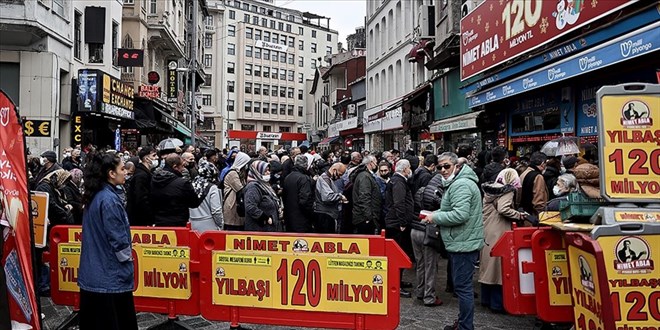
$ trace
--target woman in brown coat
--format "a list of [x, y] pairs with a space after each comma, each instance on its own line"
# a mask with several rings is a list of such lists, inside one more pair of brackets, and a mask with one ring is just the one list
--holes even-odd
[[237, 193], [243, 189], [246, 183], [245, 169], [250, 160], [250, 156], [240, 151], [236, 156], [234, 162], [224, 178], [224, 189], [223, 193], [224, 201], [223, 207], [224, 229], [226, 230], [241, 231], [244, 229], [244, 224], [245, 220], [243, 216], [238, 216], [236, 200]]
[[502, 280], [501, 261], [499, 257], [492, 257], [490, 253], [493, 246], [498, 241], [505, 231], [511, 230], [512, 223], [523, 219], [523, 215], [517, 211], [514, 204], [516, 191], [520, 186], [520, 179], [515, 169], [507, 168], [500, 172], [495, 182], [486, 183], [481, 186], [484, 192], [483, 207], [484, 231], [485, 246], [481, 251], [479, 281], [481, 285], [481, 304], [490, 308], [492, 312], [500, 313], [504, 312], [502, 300]]

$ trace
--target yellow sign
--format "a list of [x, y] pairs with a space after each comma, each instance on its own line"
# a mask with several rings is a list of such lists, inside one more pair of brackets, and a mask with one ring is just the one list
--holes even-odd
[[26, 136], [37, 137], [50, 137], [51, 133], [50, 134], [51, 128], [50, 130], [51, 125], [49, 120], [25, 120], [24, 123], [24, 132]]
[[601, 236], [597, 240], [603, 251], [613, 310], [613, 315], [616, 329], [623, 329], [626, 325], [628, 329], [645, 329], [648, 325], [660, 325], [660, 311], [659, 307], [660, 301], [660, 270], [656, 262], [660, 256], [660, 235], [644, 235], [632, 236]]
[[571, 306], [572, 304], [570, 288], [570, 278], [568, 268], [568, 262], [566, 252], [563, 250], [545, 250], [547, 270], [550, 304], [552, 306]]
[[225, 305], [294, 310], [310, 310], [319, 311], [387, 315], [387, 257], [343, 256], [314, 255], [310, 253], [297, 255], [277, 253], [229, 253], [225, 251], [213, 252], [213, 268], [211, 276], [214, 280], [212, 297], [214, 305]]
[[58, 282], [60, 291], [74, 292], [78, 292], [77, 279], [80, 260], [81, 247], [80, 244], [72, 243], [74, 244], [58, 244], [57, 266]]
[[[177, 237], [175, 231], [167, 230], [146, 230], [132, 229], [131, 232], [133, 245], [138, 244], [146, 245], [169, 246], [177, 246]], [[82, 227], [68, 228], [68, 242], [82, 242]]]
[[649, 211], [631, 211], [633, 212], [625, 211], [615, 211], [614, 214], [615, 221], [620, 222], [660, 222], [660, 212], [656, 211], [657, 212]]
[[258, 236], [238, 235], [228, 234], [226, 241], [226, 251], [232, 251], [270, 253], [296, 253], [318, 255], [369, 255], [369, 240], [365, 238], [330, 238], [310, 237], [300, 238], [293, 236]]
[[570, 245], [568, 247], [569, 265], [571, 277], [572, 295], [574, 311], [574, 317], [576, 329], [603, 329], [603, 313], [602, 306], [603, 298], [600, 291], [598, 274], [596, 266], [596, 258], [591, 254], [574, 246]]
[[611, 199], [626, 200], [659, 200], [660, 194], [660, 143], [660, 94], [642, 94], [603, 95], [599, 103], [599, 117], [602, 124], [600, 142], [602, 146], [601, 173], [604, 188], [602, 192]]
[[43, 248], [47, 242], [47, 233], [48, 221], [47, 217], [48, 213], [48, 203], [49, 197], [48, 193], [42, 192], [31, 192], [31, 206], [35, 246], [38, 248]]

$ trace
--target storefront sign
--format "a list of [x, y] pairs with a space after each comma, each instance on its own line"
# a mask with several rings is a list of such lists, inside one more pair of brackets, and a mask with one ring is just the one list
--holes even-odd
[[469, 129], [476, 128], [476, 116], [470, 114], [468, 115], [458, 116], [458, 117], [440, 121], [433, 123], [430, 127], [430, 133], [436, 133], [453, 131]]
[[148, 82], [151, 84], [157, 84], [160, 80], [160, 76], [158, 72], [154, 71], [150, 71], [147, 75], [148, 78]]
[[571, 295], [569, 281], [568, 259], [565, 250], [547, 250], [545, 253], [547, 278], [551, 280], [548, 281], [549, 288], [548, 292], [549, 296], [549, 302], [551, 306], [571, 306]]
[[334, 137], [339, 135], [339, 132], [337, 123], [333, 124], [330, 124], [328, 127], [327, 132], [328, 132], [327, 136], [330, 137]]
[[48, 205], [49, 197], [48, 193], [37, 191], [31, 191], [31, 208], [33, 224], [34, 238], [35, 246], [38, 248], [42, 248], [46, 246], [47, 238], [48, 216]]
[[134, 119], [134, 112], [115, 105], [105, 103], [101, 103], [100, 106], [99, 112], [100, 112], [117, 117], [119, 117], [129, 119]]
[[376, 107], [378, 108], [371, 109], [364, 112], [363, 117], [363, 129], [364, 133], [377, 132], [382, 130], [382, 119], [384, 116], [384, 111], [382, 111], [380, 107]]
[[111, 105], [131, 111], [133, 110], [134, 96], [134, 88], [130, 85], [126, 84], [115, 78], [107, 74], [103, 73], [103, 91], [102, 102]]
[[282, 136], [282, 133], [261, 132], [258, 132], [256, 136], [257, 139], [275, 140], [279, 140]]
[[545, 135], [529, 136], [525, 136], [511, 137], [510, 139], [511, 143], [528, 143], [545, 142], [562, 137], [562, 135], [560, 134], [554, 134], [550, 135]]
[[96, 111], [97, 105], [97, 100], [98, 94], [97, 90], [98, 80], [98, 75], [97, 70], [79, 70], [78, 75], [78, 111]]
[[76, 114], [72, 116], [72, 123], [73, 121], [72, 130], [72, 141], [76, 144], [82, 144], [82, 132], [83, 120], [81, 115], [80, 114]]
[[574, 309], [574, 319], [578, 329], [603, 329], [604, 318], [603, 311], [603, 297], [601, 290], [599, 272], [597, 268], [596, 257], [592, 254], [569, 244], [568, 248], [570, 275], [571, 273], [571, 291]]
[[280, 44], [276, 43], [266, 42], [261, 40], [257, 40], [255, 44], [255, 47], [265, 49], [277, 51], [282, 52], [287, 52], [289, 48], [285, 45]]
[[385, 116], [382, 119], [382, 131], [397, 129], [402, 127], [402, 118], [403, 112], [402, 107], [397, 107], [393, 109], [385, 112]]
[[176, 60], [172, 60], [168, 62], [167, 79], [167, 103], [177, 103], [178, 91], [178, 76], [177, 72], [178, 64]]
[[118, 66], [125, 67], [142, 67], [144, 59], [144, 50], [140, 49], [133, 49], [119, 48], [117, 51], [117, 60]]
[[[610, 201], [657, 202], [660, 198], [660, 147], [660, 86], [652, 84], [630, 84], [626, 85], [605, 86], [597, 92], [597, 104], [599, 123], [600, 159], [602, 160], [600, 170], [601, 194]], [[641, 89], [637, 91], [634, 86]]]
[[650, 211], [620, 211], [614, 212], [614, 220], [617, 222], [656, 222], [660, 223], [660, 211], [654, 211], [648, 210]]
[[635, 0], [590, 1], [552, 1], [532, 0], [526, 1], [509, 0], [505, 1], [485, 1], [461, 20], [461, 79], [464, 80], [519, 55], [526, 53], [619, 9], [636, 2]]
[[161, 88], [160, 86], [152, 85], [140, 85], [139, 88], [138, 94], [139, 96], [144, 98], [155, 99], [160, 98]]
[[545, 86], [606, 67], [617, 63], [657, 51], [660, 47], [660, 23], [656, 23], [596, 47], [589, 51], [572, 56], [553, 65], [545, 67], [506, 83], [474, 95], [468, 99], [469, 106], [473, 107], [489, 103]]
[[237, 139], [244, 140], [265, 139], [270, 140], [293, 141], [303, 141], [308, 139], [306, 133], [301, 133], [279, 132], [275, 133], [269, 132], [261, 132], [242, 130], [228, 130], [228, 138], [236, 140]]
[[342, 131], [354, 128], [356, 128], [358, 124], [358, 119], [357, 117], [353, 117], [336, 123], [338, 131]]
[[577, 110], [576, 108], [577, 116], [577, 128], [578, 126], [577, 136], [596, 136], [598, 132], [596, 98], [596, 93], [599, 87], [589, 87], [580, 91], [578, 95], [579, 100]]
[[51, 122], [48, 120], [25, 120], [23, 123], [25, 135], [29, 137], [51, 137]]

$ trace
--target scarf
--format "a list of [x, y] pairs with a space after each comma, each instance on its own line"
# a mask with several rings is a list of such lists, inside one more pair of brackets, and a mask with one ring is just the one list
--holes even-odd
[[247, 181], [250, 182], [254, 181], [266, 192], [270, 195], [277, 200], [278, 199], [276, 194], [268, 182], [263, 181], [263, 175], [269, 168], [269, 163], [258, 160], [254, 160], [249, 167]]
[[201, 161], [199, 165], [198, 174], [193, 181], [192, 185], [199, 199], [204, 199], [208, 193], [210, 186], [215, 183], [218, 173], [217, 168], [211, 163], [207, 161]]
[[518, 175], [517, 171], [511, 168], [507, 168], [499, 172], [495, 181], [495, 182], [504, 185], [510, 185], [517, 189], [522, 188], [519, 175]]

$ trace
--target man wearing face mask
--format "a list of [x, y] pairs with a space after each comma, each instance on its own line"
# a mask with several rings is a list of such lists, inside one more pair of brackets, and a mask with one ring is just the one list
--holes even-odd
[[184, 166], [184, 161], [178, 154], [170, 154], [165, 159], [165, 165], [162, 170], [152, 176], [150, 201], [154, 216], [154, 224], [159, 227], [169, 226], [178, 227], [185, 227], [189, 220], [189, 209], [198, 207], [203, 200], [199, 198], [190, 181], [183, 178], [182, 173]]
[[41, 167], [40, 171], [38, 173], [34, 178], [34, 187], [30, 187], [32, 189], [36, 188], [36, 186], [40, 182], [49, 174], [57, 170], [62, 168], [57, 162], [57, 157], [55, 152], [51, 151], [47, 151], [43, 153], [42, 152], [40, 161]]
[[335, 163], [316, 180], [315, 193], [314, 210], [316, 217], [314, 227], [316, 233], [335, 233], [336, 224], [335, 219], [339, 218], [340, 207], [341, 203], [345, 203], [348, 201], [345, 196], [341, 194], [334, 182], [341, 179], [346, 171], [346, 166], [341, 163]]
[[135, 166], [135, 170], [130, 184], [127, 188], [127, 205], [126, 209], [129, 220], [131, 226], [150, 226], [154, 224], [153, 211], [150, 202], [152, 170], [159, 166], [158, 157], [154, 148], [150, 146], [146, 146], [141, 148], [138, 154], [140, 162]]
[[62, 162], [62, 166], [65, 170], [70, 171], [73, 169], [81, 169], [82, 171], [82, 166], [81, 162], [80, 151], [79, 149], [73, 149], [68, 156], [65, 153], [65, 157]]
[[352, 194], [353, 206], [353, 216], [352, 221], [357, 234], [374, 234], [380, 216], [382, 200], [379, 187], [373, 175], [378, 168], [377, 159], [373, 156], [368, 155], [363, 158], [362, 164], [357, 167], [350, 176], [350, 179], [353, 184]]
[[198, 173], [195, 161], [195, 158], [193, 154], [188, 152], [184, 152], [181, 156], [184, 161], [184, 171], [183, 175], [192, 182], [197, 175]]

